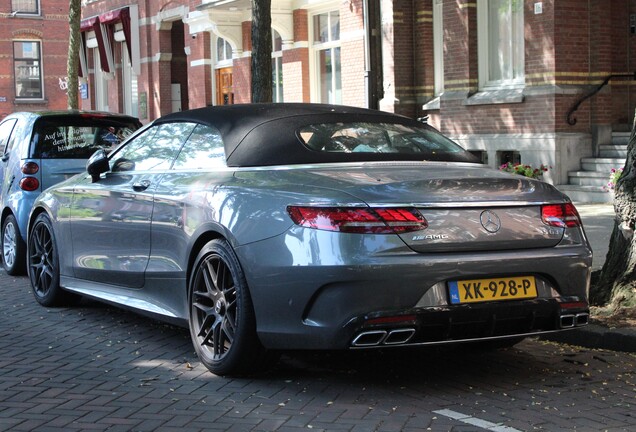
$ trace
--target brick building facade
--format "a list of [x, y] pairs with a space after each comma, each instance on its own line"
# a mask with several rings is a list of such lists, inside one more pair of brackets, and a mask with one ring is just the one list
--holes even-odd
[[[599, 145], [607, 143], [613, 130], [629, 129], [636, 105], [636, 80], [628, 78], [636, 69], [636, 0], [272, 0], [274, 95], [278, 102], [325, 102], [377, 108], [414, 117], [429, 115], [428, 121], [494, 166], [509, 160], [536, 165], [543, 163], [553, 167], [544, 178], [556, 184], [568, 183], [568, 172], [578, 168], [582, 157], [597, 155]], [[131, 113], [147, 121], [176, 110], [228, 103], [250, 102], [250, 0], [83, 0], [82, 108]], [[2, 62], [0, 112], [58, 107], [61, 98], [59, 81], [65, 74], [66, 26], [67, 6], [60, 1], [34, 0], [2, 0], [2, 55], [14, 62]], [[14, 78], [8, 79], [19, 60], [12, 52], [12, 42], [33, 39], [42, 45], [43, 100], [28, 101], [17, 96]], [[16, 3], [41, 5], [40, 17], [11, 16]], [[577, 111], [567, 116], [574, 105], [612, 74], [617, 75], [593, 97], [581, 103]]]
[[47, 109], [66, 109], [66, 77], [69, 27], [68, 26], [68, 2], [63, 0], [37, 1], [13, 0], [1, 0], [0, 5], [0, 119], [14, 111], [31, 111]]

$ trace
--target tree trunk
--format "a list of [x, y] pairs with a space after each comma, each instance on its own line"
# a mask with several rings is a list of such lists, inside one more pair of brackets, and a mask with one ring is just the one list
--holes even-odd
[[616, 185], [615, 190], [614, 207], [616, 215], [616, 220], [610, 241], [608, 253], [598, 281], [591, 289], [590, 298], [592, 304], [601, 306], [606, 305], [610, 309], [616, 311], [621, 307], [636, 307], [636, 238], [633, 234], [636, 222], [636, 114], [628, 146], [627, 160], [623, 172]]
[[81, 0], [69, 0], [69, 42], [67, 66], [67, 76], [68, 80], [67, 97], [67, 103], [68, 109], [78, 109], [78, 83], [79, 55], [81, 32], [80, 34], [81, 11]]
[[271, 56], [272, 50], [271, 19], [271, 0], [252, 0], [252, 16], [251, 39], [252, 44], [251, 67], [251, 90], [252, 102], [272, 102], [272, 60]]

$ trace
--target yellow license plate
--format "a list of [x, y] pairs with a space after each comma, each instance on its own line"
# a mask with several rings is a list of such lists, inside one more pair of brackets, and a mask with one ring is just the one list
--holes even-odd
[[457, 304], [509, 300], [528, 299], [537, 297], [537, 290], [534, 276], [522, 276], [520, 277], [515, 277], [484, 279], [462, 280], [449, 282], [449, 292], [451, 304]]

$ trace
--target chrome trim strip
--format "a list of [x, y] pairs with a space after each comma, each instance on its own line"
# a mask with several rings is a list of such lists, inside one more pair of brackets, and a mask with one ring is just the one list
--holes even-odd
[[358, 203], [320, 202], [304, 203], [290, 203], [289, 206], [310, 207], [350, 207], [393, 208], [408, 207], [423, 208], [427, 210], [457, 208], [457, 209], [468, 208], [490, 208], [513, 207], [519, 207], [536, 206], [554, 204], [566, 204], [566, 201], [502, 201], [498, 202], [494, 201], [490, 202], [430, 202], [408, 203], [365, 203], [361, 201]]
[[[463, 343], [472, 343], [485, 341], [506, 339], [522, 337], [530, 337], [543, 335], [565, 331], [573, 330], [575, 327], [563, 329], [526, 333], [506, 335], [504, 336], [487, 337], [468, 339], [461, 339], [440, 341], [411, 343], [400, 345], [403, 346], [421, 346], [444, 345]], [[371, 348], [375, 349], [388, 346], [386, 345], [375, 345], [371, 346], [350, 346], [349, 349], [364, 349]]]

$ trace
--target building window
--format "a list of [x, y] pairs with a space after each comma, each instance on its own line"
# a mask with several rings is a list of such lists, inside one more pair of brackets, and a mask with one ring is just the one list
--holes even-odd
[[479, 78], [481, 88], [496, 87], [518, 87], [523, 85], [525, 80], [524, 51], [524, 31], [523, 0], [478, 0], [478, 16]]
[[14, 49], [14, 65], [16, 98], [23, 99], [43, 99], [43, 88], [40, 46], [40, 42], [34, 41], [15, 41], [13, 45]]
[[443, 49], [444, 45], [443, 36], [443, 0], [434, 0], [433, 11], [433, 27], [434, 49], [434, 95], [439, 96], [444, 91], [444, 60]]
[[95, 93], [95, 102], [94, 106], [97, 111], [110, 111], [109, 104], [109, 79], [112, 74], [103, 71], [99, 49], [95, 47], [93, 56], [94, 60], [94, 75], [95, 83], [94, 87]]
[[223, 38], [217, 38], [217, 63], [224, 63], [232, 61], [232, 49], [230, 43]]
[[273, 50], [272, 55], [272, 96], [273, 102], [283, 102], [283, 81], [282, 58], [282, 39], [279, 33], [272, 28], [272, 37], [273, 41], [272, 46]]
[[134, 72], [129, 55], [127, 46], [125, 43], [121, 43], [122, 51], [122, 73], [123, 87], [122, 85], [123, 97], [124, 113], [137, 117], [139, 112], [138, 107], [139, 103], [138, 98], [138, 83], [137, 76]]
[[323, 103], [338, 104], [342, 103], [341, 68], [340, 30], [339, 11], [331, 11], [319, 14], [313, 16], [313, 44], [315, 64], [316, 84], [316, 97], [317, 101]]
[[40, 4], [39, 0], [12, 0], [11, 4], [12, 8], [11, 11], [13, 15], [40, 15]]

